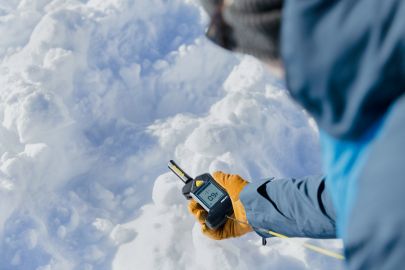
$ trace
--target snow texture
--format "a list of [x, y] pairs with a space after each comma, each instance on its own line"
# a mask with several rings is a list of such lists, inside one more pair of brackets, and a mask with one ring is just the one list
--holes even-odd
[[[259, 237], [252, 233], [242, 238], [218, 242], [205, 238], [186, 208], [187, 203], [181, 195], [181, 182], [166, 169], [168, 159], [174, 159], [192, 175], [219, 170], [239, 174], [253, 182], [271, 176], [301, 176], [320, 172], [318, 133], [312, 120], [291, 101], [281, 82], [270, 75], [260, 63], [249, 57], [230, 54], [210, 44], [203, 36], [206, 16], [192, 0], [0, 0], [0, 206], [0, 270], [136, 269], [341, 269], [341, 264], [302, 248], [287, 240], [272, 239], [267, 247], [261, 247]], [[320, 245], [340, 249], [340, 241], [316, 241]]]

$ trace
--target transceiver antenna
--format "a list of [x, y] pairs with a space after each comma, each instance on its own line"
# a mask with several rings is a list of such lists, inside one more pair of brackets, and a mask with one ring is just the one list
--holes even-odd
[[175, 174], [186, 184], [194, 179], [192, 178], [186, 173], [172, 160], [170, 160], [168, 164], [168, 168]]

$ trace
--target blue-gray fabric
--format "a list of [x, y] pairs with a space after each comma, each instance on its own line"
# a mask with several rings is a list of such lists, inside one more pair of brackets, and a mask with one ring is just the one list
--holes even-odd
[[[405, 140], [405, 103], [403, 94], [405, 90], [405, 1], [399, 0], [343, 0], [337, 1], [315, 0], [308, 1], [296, 0], [286, 0], [284, 7], [282, 37], [282, 50], [287, 76], [287, 85], [292, 94], [315, 118], [322, 132], [335, 138], [321, 145], [324, 149], [331, 146], [336, 156], [343, 146], [343, 154], [348, 153], [352, 160], [343, 162], [343, 166], [324, 155], [324, 162], [329, 163], [327, 169], [329, 189], [338, 209], [337, 224], [341, 226], [339, 231], [344, 241], [348, 269], [402, 269], [405, 265], [405, 195], [405, 170], [404, 166]], [[338, 155], [340, 163], [344, 159], [344, 155]], [[349, 177], [343, 179], [344, 173]]]
[[405, 0], [286, 0], [283, 8], [282, 35], [281, 39], [283, 56], [287, 77], [287, 85], [294, 98], [306, 108], [316, 120], [320, 128], [337, 138], [355, 140], [361, 137], [387, 110], [393, 101], [403, 94], [405, 89]]
[[335, 207], [337, 219], [336, 221], [337, 235], [341, 238], [345, 236], [349, 218], [352, 207], [357, 195], [358, 187], [358, 180], [361, 173], [365, 166], [366, 162], [376, 140], [381, 134], [385, 118], [384, 116], [382, 120], [377, 122], [366, 134], [356, 141], [350, 141], [338, 139], [320, 130], [320, 140], [322, 152], [323, 168], [328, 175], [326, 181], [326, 185], [330, 192]]
[[[240, 194], [240, 198], [245, 209], [249, 223], [254, 226], [284, 234], [288, 236], [295, 237], [332, 238], [336, 238], [335, 219], [335, 211], [330, 197], [327, 193], [325, 186], [325, 179], [321, 176], [313, 176], [300, 179], [277, 179], [273, 178], [262, 182], [247, 185]], [[269, 235], [264, 235], [259, 231], [255, 231], [264, 237], [269, 237]]]
[[386, 116], [379, 136], [374, 141], [362, 170], [358, 179], [356, 195], [348, 221], [346, 232], [343, 239], [345, 244], [345, 251], [347, 259], [348, 269], [365, 269], [370, 270], [393, 269], [404, 269], [405, 265], [405, 161], [404, 157], [405, 149], [405, 95], [391, 106]]
[[[405, 265], [405, 124], [405, 4], [404, 0], [339, 0], [285, 0], [282, 28], [282, 52], [287, 75], [287, 85], [292, 94], [315, 118], [326, 141], [322, 141], [327, 180], [317, 177], [308, 177], [300, 180], [284, 179], [250, 185], [241, 193], [241, 200], [245, 206], [249, 222], [253, 225], [281, 232], [290, 236], [324, 238], [336, 235], [336, 224], [342, 224], [339, 233], [344, 241], [347, 270], [403, 269]], [[323, 188], [326, 182], [327, 189]]]

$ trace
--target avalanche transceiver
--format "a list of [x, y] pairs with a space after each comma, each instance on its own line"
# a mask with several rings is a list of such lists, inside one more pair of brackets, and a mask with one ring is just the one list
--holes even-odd
[[195, 199], [208, 213], [205, 224], [210, 228], [214, 230], [218, 228], [226, 222], [228, 216], [232, 215], [233, 211], [232, 204], [229, 196], [225, 190], [218, 184], [210, 174], [203, 174], [193, 179], [187, 174], [171, 159], [168, 164], [169, 169], [181, 179], [186, 184], [182, 189], [183, 195], [188, 199]]

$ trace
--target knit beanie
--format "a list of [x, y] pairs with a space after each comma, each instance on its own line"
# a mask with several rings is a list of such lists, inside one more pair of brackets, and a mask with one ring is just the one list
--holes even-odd
[[202, 5], [207, 12], [211, 19], [211, 23], [206, 33], [207, 37], [215, 43], [228, 50], [237, 51], [255, 56], [263, 60], [279, 60], [280, 56], [280, 46], [279, 46], [282, 10], [283, 0], [200, 0]]

